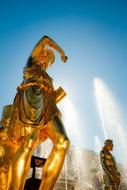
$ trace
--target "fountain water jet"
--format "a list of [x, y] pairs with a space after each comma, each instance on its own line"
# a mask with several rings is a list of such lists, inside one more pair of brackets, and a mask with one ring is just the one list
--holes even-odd
[[121, 112], [119, 107], [115, 99], [106, 85], [101, 79], [97, 78], [94, 81], [94, 87], [96, 100], [98, 109], [102, 124], [102, 128], [103, 130], [105, 139], [109, 138], [113, 139], [115, 146], [116, 148], [117, 146], [117, 150], [121, 156], [121, 161], [126, 163], [127, 154], [126, 147], [127, 143], [124, 130], [124, 124]]
[[[82, 133], [81, 126], [82, 127], [81, 123], [81, 119], [75, 107], [72, 102], [68, 99], [62, 102], [64, 102], [64, 104], [61, 109], [63, 114], [63, 118], [66, 128], [69, 136], [70, 134], [70, 140], [72, 136], [72, 144], [76, 145], [73, 152], [73, 167], [75, 171], [74, 171], [76, 178], [76, 185], [75, 189], [78, 190], [84, 190], [84, 188], [86, 185], [87, 181], [86, 177], [86, 173], [83, 171], [88, 167], [86, 164], [84, 156], [82, 152], [78, 146], [82, 145], [82, 139], [84, 139], [86, 135]], [[65, 167], [66, 169], [67, 172], [67, 167]], [[83, 134], [83, 136], [82, 138], [82, 134]], [[62, 109], [63, 107], [63, 111]], [[89, 185], [90, 187], [90, 184]], [[91, 187], [92, 189], [92, 186]]]
[[75, 141], [77, 146], [77, 141], [81, 146], [82, 142], [82, 139], [85, 137], [82, 137], [82, 131], [81, 127], [82, 127], [81, 123], [81, 119], [79, 114], [74, 105], [67, 97], [60, 105], [60, 110], [62, 110], [62, 116], [64, 124], [65, 124], [66, 130], [72, 143], [75, 144]]

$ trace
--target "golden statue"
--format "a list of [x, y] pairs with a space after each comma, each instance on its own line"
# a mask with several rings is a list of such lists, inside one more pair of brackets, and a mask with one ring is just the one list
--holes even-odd
[[61, 121], [61, 114], [59, 110], [56, 105], [66, 94], [60, 86], [56, 91], [53, 86], [52, 78], [48, 75], [46, 71], [49, 66], [53, 64], [55, 60], [55, 56], [51, 48], [59, 52], [62, 61], [65, 62], [67, 61], [67, 57], [65, 56], [64, 52], [50, 37], [44, 36], [37, 44], [33, 50], [30, 56], [24, 69], [23, 80], [22, 84], [17, 88], [17, 93], [14, 100], [13, 105], [9, 105], [4, 107], [1, 121], [0, 136], [0, 190], [23, 190], [25, 182], [27, 177], [31, 159], [32, 153], [36, 146], [41, 143], [45, 141], [49, 137], [51, 139], [54, 145], [52, 150], [44, 166], [42, 179], [40, 185], [39, 190], [52, 190], [57, 179], [62, 168], [66, 153], [69, 147], [70, 142], [67, 136], [63, 125]]
[[107, 139], [105, 142], [104, 146], [101, 151], [100, 154], [100, 158], [101, 164], [103, 168], [104, 173], [103, 178], [103, 189], [106, 190], [118, 190], [120, 186], [120, 178], [121, 178], [120, 174], [117, 169], [116, 162], [114, 158], [110, 152], [111, 151], [113, 150], [113, 141], [111, 139]]

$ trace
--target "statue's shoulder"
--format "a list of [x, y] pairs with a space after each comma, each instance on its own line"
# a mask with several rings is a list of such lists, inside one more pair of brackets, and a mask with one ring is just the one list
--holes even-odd
[[23, 70], [24, 75], [23, 79], [24, 77], [25, 80], [33, 78], [37, 78], [41, 79], [42, 78], [49, 81], [50, 82], [52, 82], [52, 79], [46, 71], [39, 65], [35, 63], [34, 59], [30, 56], [27, 62], [25, 67], [24, 68], [24, 72]]
[[100, 152], [100, 156], [101, 158], [105, 158], [106, 154], [107, 156], [107, 151], [104, 149], [103, 148]]

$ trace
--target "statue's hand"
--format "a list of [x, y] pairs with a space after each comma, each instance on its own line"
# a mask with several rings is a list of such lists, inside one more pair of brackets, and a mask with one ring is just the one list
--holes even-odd
[[65, 55], [63, 51], [61, 54], [61, 60], [65, 63], [67, 61], [68, 57], [66, 56]]

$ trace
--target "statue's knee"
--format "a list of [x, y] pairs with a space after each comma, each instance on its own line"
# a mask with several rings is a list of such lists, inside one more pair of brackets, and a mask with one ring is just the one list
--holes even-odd
[[56, 146], [57, 146], [57, 149], [64, 150], [68, 150], [68, 149], [70, 146], [70, 140], [67, 138], [62, 138], [64, 137], [60, 138], [60, 139]]

